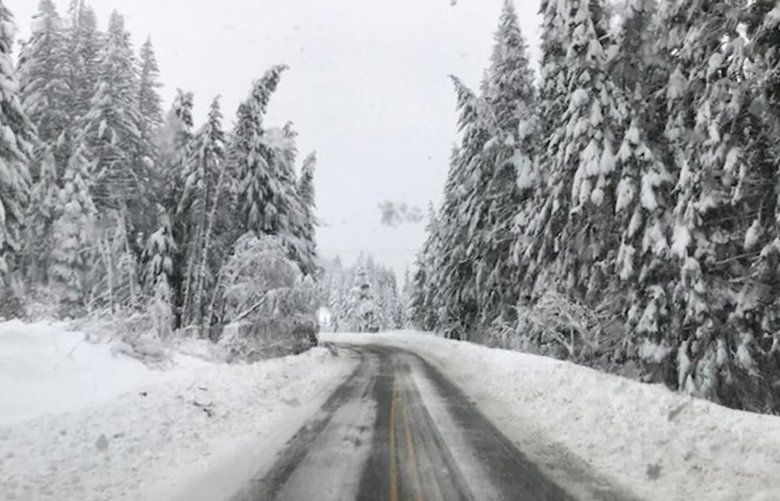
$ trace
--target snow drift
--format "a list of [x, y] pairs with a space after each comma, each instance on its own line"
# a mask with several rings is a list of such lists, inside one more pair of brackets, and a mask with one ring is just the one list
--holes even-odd
[[98, 499], [123, 500], [156, 499], [210, 500], [228, 497], [258, 472], [320, 406], [338, 384], [351, 373], [355, 362], [333, 355], [327, 349], [315, 348], [302, 355], [242, 365], [212, 363], [192, 357], [174, 354], [171, 365], [164, 370], [154, 370], [111, 349], [111, 344], [88, 344], [83, 333], [65, 331], [60, 324], [5, 322], [0, 325], [0, 499], [71, 500]]

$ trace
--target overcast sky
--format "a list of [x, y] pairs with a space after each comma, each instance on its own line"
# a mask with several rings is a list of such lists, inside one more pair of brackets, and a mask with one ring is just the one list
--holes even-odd
[[[114, 8], [123, 14], [137, 46], [150, 34], [155, 46], [165, 86], [163, 93], [167, 108], [177, 87], [195, 92], [197, 118], [204, 117], [211, 99], [220, 94], [229, 127], [239, 102], [247, 95], [251, 82], [273, 64], [286, 63], [291, 67], [271, 104], [268, 125], [296, 124], [302, 156], [315, 149], [319, 158], [317, 177], [320, 252], [327, 258], [339, 253], [349, 262], [363, 250], [402, 273], [424, 239], [424, 224], [388, 228], [380, 225], [379, 201], [390, 200], [424, 208], [439, 201], [456, 132], [455, 98], [447, 75], [454, 74], [476, 88], [489, 58], [502, 0], [119, 0], [91, 0], [104, 29]], [[532, 47], [532, 58], [537, 61], [538, 0], [515, 0], [524, 34]], [[36, 10], [37, 0], [4, 0], [15, 15], [20, 36], [27, 36], [31, 17]], [[57, 0], [62, 15], [69, 0]]]

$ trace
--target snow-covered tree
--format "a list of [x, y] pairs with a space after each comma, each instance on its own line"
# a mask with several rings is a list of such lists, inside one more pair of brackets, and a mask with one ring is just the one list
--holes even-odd
[[141, 48], [140, 55], [139, 89], [138, 96], [138, 106], [140, 121], [141, 150], [142, 159], [149, 164], [154, 164], [158, 161], [156, 136], [163, 123], [161, 100], [159, 89], [163, 86], [159, 81], [160, 73], [150, 36]]
[[437, 296], [441, 311], [437, 314], [437, 328], [455, 337], [463, 337], [473, 330], [479, 316], [474, 260], [479, 249], [469, 243], [470, 231], [474, 231], [472, 218], [465, 219], [468, 224], [463, 224], [464, 215], [473, 213], [475, 205], [479, 203], [477, 188], [480, 177], [480, 171], [485, 161], [483, 153], [491, 131], [486, 112], [487, 104], [457, 79], [453, 78], [458, 98], [459, 126], [461, 133], [461, 146], [454, 152], [444, 192], [444, 200], [438, 218], [437, 250], [431, 257], [435, 256], [434, 265], [428, 272], [427, 279], [436, 284]]
[[53, 243], [49, 269], [49, 280], [53, 290], [60, 300], [62, 315], [75, 317], [86, 308], [91, 286], [91, 273], [94, 266], [97, 211], [92, 201], [88, 184], [89, 162], [86, 158], [82, 149], [77, 149], [71, 156], [64, 177], [64, 185], [60, 194], [62, 213], [54, 223], [52, 230]]
[[25, 113], [19, 97], [17, 79], [13, 69], [12, 53], [13, 35], [13, 20], [11, 12], [0, 2], [0, 122], [2, 129], [0, 136], [0, 160], [2, 164], [0, 171], [0, 288], [10, 283], [10, 274], [16, 270], [19, 254], [23, 245], [22, 237], [24, 218], [29, 197], [30, 183], [29, 163], [36, 138], [34, 127]]
[[487, 325], [497, 318], [513, 316], [520, 293], [517, 268], [511, 257], [515, 238], [517, 214], [539, 180], [534, 164], [536, 143], [535, 128], [536, 92], [533, 85], [533, 73], [530, 67], [527, 45], [519, 27], [516, 11], [511, 0], [506, 0], [501, 15], [491, 62], [484, 84], [485, 112], [491, 137], [485, 145], [479, 172], [479, 181], [471, 197], [476, 201], [469, 203], [470, 211], [465, 215], [470, 223], [469, 240], [479, 247], [476, 270], [477, 295], [482, 324]]
[[161, 130], [158, 147], [160, 158], [158, 165], [159, 170], [155, 174], [155, 180], [157, 195], [157, 199], [162, 200], [164, 206], [174, 212], [181, 198], [183, 181], [181, 176], [185, 169], [185, 164], [190, 155], [189, 151], [190, 143], [194, 135], [194, 121], [193, 117], [194, 97], [192, 93], [178, 89], [172, 106], [166, 116], [165, 122]]
[[356, 332], [378, 332], [380, 329], [380, 311], [367, 274], [365, 269], [361, 267], [357, 271], [355, 281], [355, 285], [353, 289], [349, 306], [349, 322], [350, 330]]
[[[33, 17], [33, 30], [31, 38], [23, 45], [20, 54], [18, 68], [22, 104], [26, 113], [36, 127], [42, 147], [55, 154], [56, 163], [60, 166], [57, 171], [57, 180], [64, 169], [68, 154], [65, 139], [71, 123], [67, 60], [67, 41], [63, 23], [52, 0], [40, 0], [38, 13]], [[49, 160], [47, 154], [39, 153], [31, 169], [33, 181], [37, 181], [41, 168], [41, 163]]]
[[30, 196], [30, 201], [26, 217], [25, 250], [24, 248], [26, 274], [29, 279], [36, 283], [45, 283], [49, 264], [49, 257], [52, 251], [52, 224], [60, 217], [61, 208], [60, 188], [58, 184], [59, 179], [55, 157], [51, 149], [47, 148], [42, 154], [43, 158], [41, 163], [38, 181], [33, 185]]
[[115, 12], [111, 16], [109, 29], [99, 61], [99, 80], [91, 108], [85, 119], [84, 133], [89, 157], [93, 162], [93, 196], [97, 207], [125, 210], [133, 209], [132, 216], [137, 217], [136, 208], [143, 203], [148, 191], [149, 174], [146, 166], [140, 159], [141, 136], [138, 103], [138, 78], [135, 58], [122, 16]]
[[277, 232], [281, 229], [280, 214], [283, 218], [286, 207], [278, 207], [272, 202], [273, 195], [270, 191], [272, 187], [271, 154], [264, 139], [265, 131], [263, 127], [264, 118], [271, 95], [277, 88], [282, 73], [287, 67], [277, 66], [268, 71], [265, 76], [256, 82], [249, 98], [239, 109], [239, 116], [232, 147], [237, 158], [239, 174], [241, 178], [239, 193], [241, 214], [245, 227], [259, 235]]
[[[71, 18], [69, 27], [66, 32], [67, 40], [67, 73], [69, 93], [69, 107], [72, 119], [77, 123], [82, 121], [92, 107], [100, 72], [100, 54], [104, 39], [104, 35], [98, 30], [97, 18], [93, 9], [82, 0], [73, 0], [69, 12]], [[72, 135], [77, 135], [78, 131], [72, 131]]]
[[440, 304], [442, 300], [438, 282], [440, 275], [440, 261], [443, 257], [441, 251], [441, 228], [435, 211], [431, 207], [429, 216], [429, 220], [426, 230], [428, 235], [421, 251], [417, 257], [413, 274], [411, 278], [411, 289], [408, 307], [411, 324], [420, 329], [427, 331], [433, 331], [440, 328], [439, 315]]
[[271, 96], [278, 86], [282, 72], [286, 70], [286, 66], [275, 66], [255, 83], [249, 99], [240, 106], [237, 123], [231, 141], [230, 160], [239, 176], [238, 195], [240, 221], [244, 228], [259, 235], [276, 235], [286, 242], [292, 258], [302, 266], [305, 274], [314, 273], [314, 263], [310, 262], [311, 246], [302, 236], [305, 219], [304, 205], [297, 190], [295, 172], [295, 160], [297, 153], [295, 134], [289, 125], [282, 128], [264, 129], [264, 118]]
[[304, 161], [301, 170], [297, 184], [297, 190], [300, 201], [302, 205], [302, 219], [300, 223], [300, 227], [299, 234], [306, 248], [303, 260], [309, 264], [304, 268], [308, 268], [309, 273], [313, 272], [316, 267], [316, 235], [317, 219], [315, 214], [316, 202], [314, 183], [314, 177], [317, 159], [315, 153], [311, 153]]
[[182, 177], [184, 184], [183, 192], [177, 208], [176, 219], [182, 227], [182, 243], [186, 266], [182, 306], [183, 322], [186, 326], [194, 323], [201, 324], [207, 303], [206, 293], [210, 283], [214, 280], [214, 271], [209, 261], [209, 251], [212, 249], [216, 218], [216, 213], [219, 209], [219, 198], [226, 199], [225, 188], [225, 135], [222, 129], [222, 116], [218, 100], [215, 98], [205, 124], [201, 128], [190, 143], [189, 154]]
[[170, 279], [173, 273], [173, 260], [176, 250], [176, 244], [173, 237], [170, 219], [164, 207], [158, 206], [159, 228], [149, 237], [144, 254], [144, 259], [146, 263], [145, 284], [147, 291], [151, 296], [151, 307], [157, 335], [162, 338], [168, 337], [171, 333], [174, 325], [173, 302], [170, 283]]

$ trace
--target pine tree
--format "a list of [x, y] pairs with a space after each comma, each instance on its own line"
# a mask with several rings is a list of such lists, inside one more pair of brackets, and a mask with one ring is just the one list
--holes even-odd
[[84, 312], [91, 287], [90, 273], [94, 264], [97, 211], [92, 201], [87, 183], [89, 163], [84, 154], [83, 150], [79, 148], [73, 152], [64, 176], [64, 186], [60, 193], [60, 202], [62, 206], [62, 213], [55, 222], [52, 229], [53, 248], [50, 261], [49, 276], [50, 282], [60, 299], [62, 315], [75, 316]]
[[211, 248], [215, 221], [220, 197], [225, 197], [225, 135], [221, 126], [222, 116], [218, 99], [214, 99], [206, 122], [190, 143], [190, 155], [185, 165], [183, 194], [177, 208], [177, 219], [183, 227], [182, 242], [186, 265], [183, 305], [183, 324], [188, 325], [195, 323], [202, 326], [204, 311], [207, 301], [205, 297], [207, 287], [214, 278], [209, 261], [209, 252]]
[[431, 256], [436, 256], [434, 267], [430, 269], [428, 280], [436, 284], [439, 309], [436, 322], [437, 329], [457, 338], [465, 338], [476, 326], [479, 314], [476, 279], [474, 265], [478, 248], [469, 244], [469, 236], [475, 231], [473, 218], [469, 217], [466, 225], [462, 222], [464, 214], [473, 214], [475, 205], [480, 202], [477, 187], [484, 160], [483, 153], [487, 142], [492, 135], [486, 111], [487, 104], [457, 79], [453, 78], [457, 94], [460, 114], [459, 127], [461, 134], [461, 146], [454, 152], [444, 192], [444, 200], [438, 219], [438, 233], [435, 240], [438, 248]]
[[296, 188], [294, 165], [297, 152], [294, 133], [289, 125], [282, 129], [264, 129], [263, 120], [272, 94], [277, 88], [282, 72], [286, 70], [286, 66], [276, 66], [268, 71], [265, 76], [256, 82], [249, 98], [239, 109], [237, 125], [232, 137], [230, 158], [235, 170], [239, 174], [238, 199], [240, 220], [244, 228], [259, 235], [266, 234], [280, 236], [291, 253], [291, 258], [301, 266], [307, 274], [313, 273], [313, 263], [306, 262], [311, 244], [300, 237], [301, 229], [304, 223], [304, 207]]
[[158, 156], [156, 140], [156, 135], [163, 123], [161, 100], [159, 89], [163, 86], [159, 81], [160, 73], [150, 36], [143, 45], [140, 52], [140, 73], [139, 82], [138, 105], [140, 119], [141, 155], [144, 160], [150, 167], [158, 162]]
[[663, 11], [669, 28], [673, 60], [676, 66], [668, 87], [669, 119], [666, 131], [680, 171], [675, 190], [677, 197], [674, 213], [673, 249], [680, 262], [680, 277], [675, 290], [677, 364], [677, 386], [686, 392], [729, 404], [749, 408], [766, 405], [774, 397], [750, 395], [745, 389], [758, 386], [756, 380], [762, 377], [757, 360], [764, 357], [762, 320], [774, 317], [772, 301], [768, 301], [776, 278], [773, 271], [776, 253], [771, 250], [775, 220], [777, 165], [763, 145], [761, 120], [751, 110], [751, 90], [745, 83], [746, 59], [745, 40], [739, 33], [742, 14], [748, 3], [736, 1], [702, 2], [681, 1]]
[[[58, 180], [67, 160], [68, 153], [65, 138], [71, 124], [69, 95], [67, 59], [67, 42], [63, 23], [52, 0], [40, 0], [38, 13], [33, 17], [33, 32], [29, 41], [23, 45], [19, 60], [19, 79], [22, 104], [28, 116], [36, 127], [42, 147], [54, 152], [57, 165], [61, 166], [58, 170]], [[42, 162], [48, 161], [47, 155], [40, 151], [36, 160], [31, 167], [33, 182], [37, 182]]]
[[176, 244], [173, 238], [171, 223], [164, 207], [158, 206], [159, 229], [149, 237], [144, 254], [144, 260], [146, 261], [145, 286], [151, 297], [151, 306], [157, 335], [163, 339], [171, 335], [174, 324], [173, 306], [170, 280], [173, 274], [173, 259], [176, 252]]
[[0, 2], [0, 122], [3, 126], [3, 132], [0, 136], [0, 159], [4, 165], [0, 172], [0, 285], [9, 285], [12, 273], [16, 270], [18, 257], [22, 247], [22, 235], [24, 224], [24, 217], [28, 201], [30, 185], [29, 162], [36, 139], [34, 127], [24, 112], [19, 96], [16, 76], [13, 71], [12, 53], [13, 33], [13, 19], [9, 10]]
[[25, 254], [25, 266], [28, 279], [35, 283], [45, 283], [49, 264], [49, 257], [52, 251], [52, 226], [61, 214], [61, 204], [56, 161], [50, 147], [42, 154], [43, 158], [38, 181], [32, 187], [29, 206], [26, 217]]
[[359, 267], [356, 272], [355, 281], [355, 286], [353, 290], [349, 310], [351, 330], [355, 332], [369, 332], [374, 333], [380, 331], [380, 314], [379, 310], [370, 280], [366, 271], [363, 267]]
[[668, 340], [663, 339], [670, 320], [670, 304], [676, 271], [670, 249], [670, 225], [672, 174], [669, 168], [671, 162], [663, 136], [666, 114], [663, 91], [669, 77], [668, 65], [662, 64], [662, 56], [656, 38], [661, 37], [656, 19], [657, 4], [656, 0], [634, 0], [626, 3], [616, 56], [611, 63], [611, 73], [616, 83], [622, 87], [629, 101], [631, 119], [618, 152], [621, 177], [618, 184], [615, 210], [622, 232], [616, 259], [613, 287], [618, 298], [614, 312], [624, 318], [631, 333], [617, 349], [618, 360], [626, 354], [635, 354], [637, 349], [654, 355], [668, 349]]
[[183, 181], [181, 176], [185, 170], [185, 163], [190, 155], [190, 143], [194, 135], [193, 129], [194, 125], [193, 115], [194, 97], [192, 93], [177, 89], [176, 96], [170, 111], [168, 112], [160, 134], [158, 149], [160, 156], [159, 166], [161, 170], [155, 174], [157, 197], [169, 211], [174, 212], [181, 198]]
[[271, 95], [276, 90], [282, 73], [287, 67], [280, 66], [270, 69], [264, 77], [256, 82], [250, 97], [239, 109], [237, 128], [234, 134], [232, 147], [237, 157], [239, 175], [241, 179], [239, 189], [240, 209], [245, 228], [258, 234], [271, 233], [279, 230], [278, 208], [271, 204], [269, 191], [271, 178], [270, 153], [263, 139], [265, 132], [263, 128], [263, 121]]
[[312, 273], [316, 267], [316, 233], [317, 222], [315, 213], [316, 203], [315, 197], [314, 178], [317, 160], [315, 153], [311, 153], [304, 161], [301, 170], [297, 185], [297, 193], [302, 205], [303, 213], [299, 231], [300, 237], [306, 247], [303, 261], [309, 264], [303, 268], [306, 273]]
[[91, 108], [85, 119], [84, 131], [89, 157], [93, 162], [93, 197], [98, 207], [122, 210], [136, 218], [148, 195], [147, 188], [149, 180], [149, 171], [140, 158], [141, 139], [137, 89], [138, 79], [135, 59], [122, 16], [115, 12], [111, 16], [109, 30], [99, 62], [99, 80]]
[[444, 299], [439, 281], [442, 275], [442, 266], [441, 262], [447, 254], [442, 252], [441, 233], [441, 227], [435, 211], [430, 207], [429, 214], [429, 220], [426, 230], [428, 235], [423, 247], [416, 260], [414, 273], [412, 279], [409, 307], [411, 323], [416, 327], [425, 331], [444, 330], [440, 317], [440, 306]]
[[598, 1], [569, 0], [562, 2], [543, 3], [545, 47], [556, 51], [544, 57], [547, 66], [542, 69], [542, 125], [551, 129], [540, 132], [548, 139], [541, 161], [541, 167], [549, 178], [548, 194], [539, 212], [541, 224], [537, 221], [531, 225], [537, 259], [554, 262], [552, 269], [554, 278], [563, 289], [583, 299], [595, 301], [606, 286], [615, 243], [619, 238], [615, 227], [610, 223], [615, 205], [615, 188], [619, 174], [616, 152], [628, 111], [624, 96], [605, 70], [606, 57], [602, 42], [606, 34], [602, 3]]
[[491, 63], [484, 85], [487, 119], [492, 137], [486, 143], [479, 171], [479, 180], [473, 196], [471, 219], [470, 239], [480, 249], [476, 273], [478, 300], [482, 323], [487, 326], [498, 317], [512, 317], [520, 294], [517, 281], [518, 271], [511, 257], [515, 234], [515, 224], [518, 211], [538, 181], [534, 167], [535, 129], [535, 92], [525, 40], [519, 28], [517, 15], [511, 0], [505, 0]]
[[[97, 19], [93, 9], [82, 0], [73, 0], [69, 11], [71, 18], [70, 26], [67, 32], [67, 61], [69, 97], [69, 106], [72, 123], [79, 125], [91, 109], [100, 73], [100, 54], [104, 41], [104, 35], [98, 31]], [[77, 136], [80, 131], [70, 131], [71, 136]]]

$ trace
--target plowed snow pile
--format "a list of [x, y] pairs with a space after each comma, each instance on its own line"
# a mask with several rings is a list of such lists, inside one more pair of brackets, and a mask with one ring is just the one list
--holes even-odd
[[322, 347], [298, 356], [266, 361], [251, 365], [224, 365], [177, 355], [167, 370], [152, 370], [132, 358], [113, 354], [110, 345], [89, 345], [81, 333], [66, 332], [58, 325], [6, 322], [0, 324], [0, 500], [101, 500], [180, 499], [207, 500], [224, 498], [254, 475], [314, 412], [354, 367], [354, 361], [334, 356]]

